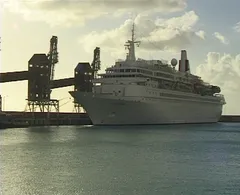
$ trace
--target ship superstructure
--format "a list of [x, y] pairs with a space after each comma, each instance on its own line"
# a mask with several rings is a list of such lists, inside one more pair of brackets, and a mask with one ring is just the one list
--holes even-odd
[[[191, 74], [189, 62], [186, 50], [181, 50], [181, 58], [178, 62], [175, 58], [171, 60], [171, 65], [163, 60], [146, 60], [135, 57], [135, 45], [139, 46], [140, 42], [135, 40], [134, 31], [134, 24], [133, 24], [131, 40], [128, 40], [125, 45], [128, 52], [125, 60], [117, 60], [114, 65], [106, 69], [104, 74], [99, 74], [93, 81], [93, 85], [92, 92], [85, 92], [73, 91], [69, 93], [82, 105], [95, 125], [105, 125], [138, 124], [155, 124], [178, 123], [194, 123], [217, 122], [222, 114], [222, 106], [226, 103], [219, 87], [211, 85], [205, 82], [198, 76]], [[179, 64], [177, 71], [175, 67]]]

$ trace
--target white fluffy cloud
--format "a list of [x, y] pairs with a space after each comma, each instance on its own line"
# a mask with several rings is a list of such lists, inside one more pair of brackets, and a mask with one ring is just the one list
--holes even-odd
[[8, 8], [12, 11], [17, 12], [23, 14], [26, 19], [31, 20], [35, 20], [44, 21], [52, 25], [60, 25], [83, 24], [87, 19], [91, 19], [96, 18], [102, 15], [111, 14], [119, 15], [117, 13], [141, 12], [146, 12], [151, 11], [152, 13], [157, 11], [164, 12], [173, 12], [183, 10], [186, 6], [186, 0], [120, 0], [91, 0], [87, 1], [75, 0], [28, 0], [6, 0], [4, 2], [7, 8]]
[[221, 33], [217, 32], [216, 32], [213, 34], [215, 37], [216, 38], [222, 43], [225, 44], [229, 44], [229, 41], [225, 38], [227, 37], [224, 37]]
[[233, 27], [236, 32], [240, 32], [240, 22], [239, 22]]
[[[200, 40], [204, 39], [205, 32], [200, 30], [195, 29], [195, 26], [199, 19], [199, 18], [194, 11], [190, 11], [181, 16], [168, 19], [163, 19], [159, 18], [155, 20], [150, 19], [147, 15], [138, 15], [135, 20], [136, 31], [136, 35], [137, 39], [141, 41], [141, 49], [154, 50], [167, 50], [178, 51], [183, 48], [188, 46], [192, 41], [196, 40]], [[131, 36], [132, 20], [127, 20], [119, 27], [111, 30], [107, 30], [100, 32], [92, 32], [85, 36], [80, 39], [81, 44], [87, 51], [91, 51], [95, 46], [99, 46], [110, 51], [116, 52], [124, 49], [123, 46], [126, 40], [128, 40]]]
[[205, 39], [206, 34], [203, 30], [199, 30], [201, 31], [196, 32], [196, 35], [200, 37], [201, 39]]
[[206, 63], [202, 64], [201, 65], [197, 67], [197, 74], [201, 75], [204, 79], [213, 83], [217, 84], [226, 89], [231, 91], [235, 90], [240, 89], [240, 54], [234, 57], [229, 54], [225, 54], [221, 55], [220, 53], [213, 52], [209, 52], [207, 56], [207, 58]]
[[240, 105], [236, 105], [236, 102], [238, 102], [240, 98], [240, 54], [236, 56], [232, 56], [229, 54], [225, 54], [221, 55], [220, 53], [214, 52], [209, 52], [207, 56], [206, 62], [198, 66], [196, 70], [196, 74], [200, 76], [204, 79], [204, 81], [208, 82], [212, 84], [220, 86], [223, 94], [224, 94], [227, 102], [226, 108], [226, 112], [229, 114], [235, 114], [239, 113]]

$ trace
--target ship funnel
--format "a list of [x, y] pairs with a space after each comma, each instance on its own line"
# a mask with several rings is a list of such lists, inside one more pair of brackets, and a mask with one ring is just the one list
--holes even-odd
[[179, 71], [182, 72], [190, 72], [189, 60], [187, 58], [187, 52], [186, 50], [182, 50], [181, 53], [181, 60], [179, 60]]

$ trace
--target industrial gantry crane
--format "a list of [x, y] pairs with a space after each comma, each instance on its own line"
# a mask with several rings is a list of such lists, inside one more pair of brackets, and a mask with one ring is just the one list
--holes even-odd
[[91, 67], [93, 71], [93, 78], [96, 78], [97, 74], [97, 73], [101, 68], [100, 53], [100, 48], [98, 47], [97, 46], [94, 50], [93, 60], [91, 66]]
[[58, 44], [58, 40], [57, 36], [52, 36], [52, 38], [50, 40], [50, 49], [48, 55], [47, 55], [50, 62], [51, 69], [50, 80], [52, 81], [54, 78], [55, 65], [59, 62], [58, 57], [58, 52], [57, 48]]

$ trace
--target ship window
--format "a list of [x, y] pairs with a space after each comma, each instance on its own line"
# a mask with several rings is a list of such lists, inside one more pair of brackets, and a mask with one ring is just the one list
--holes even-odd
[[124, 72], [124, 69], [120, 69], [120, 72]]

